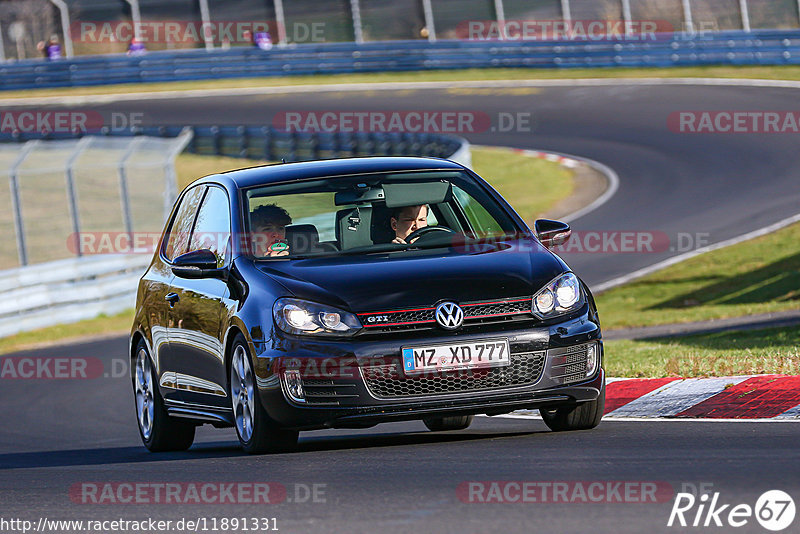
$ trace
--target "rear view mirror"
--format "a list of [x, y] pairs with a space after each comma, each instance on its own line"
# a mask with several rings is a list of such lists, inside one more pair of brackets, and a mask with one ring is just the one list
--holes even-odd
[[337, 192], [334, 196], [334, 205], [339, 206], [380, 201], [384, 199], [384, 190], [380, 186], [374, 187], [370, 187], [365, 184], [362, 184], [353, 190]]
[[559, 246], [567, 242], [571, 236], [571, 230], [568, 224], [563, 222], [546, 219], [540, 219], [535, 221], [535, 232], [537, 237], [545, 247]]

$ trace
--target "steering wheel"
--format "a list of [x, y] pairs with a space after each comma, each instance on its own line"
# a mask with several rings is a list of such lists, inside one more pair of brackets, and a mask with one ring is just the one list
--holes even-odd
[[418, 239], [426, 235], [430, 235], [439, 232], [443, 232], [449, 234], [456, 234], [457, 232], [445, 226], [440, 226], [427, 226], [416, 230], [410, 233], [405, 239], [406, 243], [410, 244], [413, 240]]

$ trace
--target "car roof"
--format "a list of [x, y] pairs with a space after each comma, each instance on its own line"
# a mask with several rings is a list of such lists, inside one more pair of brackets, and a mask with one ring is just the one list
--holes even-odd
[[347, 158], [267, 165], [230, 171], [205, 177], [193, 184], [208, 182], [228, 182], [236, 188], [243, 188], [274, 183], [317, 178], [386, 172], [426, 170], [461, 170], [465, 167], [446, 159], [418, 157], [364, 157], [362, 158]]

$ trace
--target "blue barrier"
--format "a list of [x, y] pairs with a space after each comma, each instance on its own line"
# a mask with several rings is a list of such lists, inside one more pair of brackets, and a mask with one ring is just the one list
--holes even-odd
[[800, 30], [759, 30], [751, 32], [736, 31], [698, 34], [658, 34], [651, 41], [623, 37], [593, 41], [440, 41], [433, 43], [422, 41], [372, 42], [358, 45], [351, 43], [302, 44], [264, 51], [254, 48], [235, 48], [225, 51], [190, 50], [177, 52], [152, 52], [140, 57], [117, 55], [90, 56], [52, 62], [29, 60], [0, 65], [0, 90], [190, 80], [297, 75], [499, 67], [518, 68], [659, 67], [705, 65], [800, 65]]
[[[245, 126], [192, 126], [194, 135], [186, 150], [190, 153], [276, 161], [302, 161], [343, 157], [377, 155], [406, 155], [451, 158], [461, 146], [462, 139], [441, 134], [413, 133], [352, 133], [348, 132], [328, 133], [289, 132], [269, 127]], [[184, 128], [180, 126], [154, 126], [125, 130], [112, 130], [105, 128], [91, 134], [122, 136], [144, 135], [159, 137], [176, 137]], [[82, 132], [35, 132], [17, 133], [0, 132], [0, 142], [23, 142], [35, 139], [66, 139], [80, 137]]]

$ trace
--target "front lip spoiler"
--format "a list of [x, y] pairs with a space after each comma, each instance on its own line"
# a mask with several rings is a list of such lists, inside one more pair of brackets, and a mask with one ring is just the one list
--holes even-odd
[[533, 409], [552, 404], [563, 404], [576, 400], [568, 395], [553, 395], [527, 399], [516, 399], [501, 401], [467, 403], [448, 406], [434, 406], [423, 408], [418, 407], [401, 411], [369, 413], [361, 413], [336, 417], [332, 425], [351, 423], [373, 423], [410, 420], [414, 420], [429, 414], [442, 415], [451, 415], [485, 413], [495, 415], [506, 413], [520, 409]]

